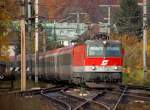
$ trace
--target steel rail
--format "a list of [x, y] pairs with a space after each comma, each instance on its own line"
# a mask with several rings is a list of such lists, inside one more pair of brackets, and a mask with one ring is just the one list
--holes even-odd
[[91, 101], [93, 102], [103, 106], [108, 110], [111, 110], [110, 107], [109, 107], [103, 103], [100, 103], [96, 101]]
[[[150, 99], [150, 98], [145, 97], [136, 95], [130, 95], [132, 94], [127, 95], [129, 94], [124, 94], [124, 96], [128, 96], [136, 98], [140, 98], [144, 100], [145, 102], [145, 99], [147, 103], [150, 103]], [[148, 99], [149, 101], [147, 101]]]
[[122, 93], [114, 107], [113, 110], [116, 110], [117, 107], [125, 93], [127, 89], [127, 88], [126, 86]]
[[100, 104], [102, 104], [106, 106], [108, 108], [110, 109], [108, 110], [111, 110], [111, 106], [113, 106], [111, 104], [107, 105], [109, 104], [104, 101], [99, 100], [102, 102], [98, 102], [100, 101], [96, 99], [100, 99], [97, 97], [102, 97], [102, 100], [104, 95], [104, 97], [108, 95], [105, 94], [109, 94], [108, 91], [104, 90], [106, 91], [103, 91], [103, 93], [99, 94], [95, 97], [93, 99], [94, 101]]
[[86, 99], [84, 98], [79, 97], [72, 95], [69, 94], [64, 92], [65, 91], [61, 91], [61, 93], [69, 97], [82, 101], [86, 101]]
[[[59, 94], [62, 95], [64, 95], [62, 96], [66, 98], [67, 96], [69, 100], [71, 101], [75, 101], [78, 102], [74, 105], [76, 105], [78, 103], [82, 103], [86, 102], [86, 99], [79, 97], [68, 94], [62, 91], [61, 90]], [[71, 109], [73, 109], [77, 107], [73, 105], [75, 104], [73, 104], [69, 102], [71, 107]]]
[[36, 95], [41, 93], [41, 91], [47, 91], [52, 92], [53, 91], [57, 91], [66, 87], [58, 86], [54, 86], [56, 87], [46, 88], [38, 89], [34, 90], [22, 91], [18, 91], [6, 92], [2, 94], [17, 94], [22, 96], [31, 95]]
[[59, 104], [60, 105], [64, 106], [67, 110], [71, 110], [71, 108], [69, 104], [65, 102], [59, 100], [55, 98], [47, 96], [46, 94], [40, 94], [43, 96], [53, 101], [54, 102]]
[[41, 91], [41, 95], [44, 96], [44, 97], [49, 99], [56, 103], [58, 103], [60, 105], [64, 106], [67, 110], [71, 110], [71, 106], [67, 103], [55, 98], [49, 96], [44, 93], [46, 91]]
[[99, 95], [104, 93], [99, 93], [95, 95], [90, 99], [82, 98], [87, 100], [83, 103], [79, 105], [74, 109], [72, 110], [77, 110], [88, 103], [92, 103], [90, 102], [100, 105], [108, 110], [110, 110], [110, 108], [106, 105], [105, 104], [94, 101], [93, 99], [97, 97]]
[[92, 97], [92, 99], [88, 99], [82, 98], [86, 100], [86, 101], [79, 105], [74, 109], [72, 110], [77, 110], [78, 109], [84, 105], [92, 100], [93, 100], [93, 98], [97, 96], [98, 94], [96, 96]]

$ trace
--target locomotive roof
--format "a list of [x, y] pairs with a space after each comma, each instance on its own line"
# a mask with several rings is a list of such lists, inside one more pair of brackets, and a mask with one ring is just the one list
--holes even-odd
[[60, 52], [72, 49], [74, 47], [72, 46], [65, 46], [67, 47], [63, 47], [51, 50], [47, 51], [46, 54], [58, 52]]
[[[84, 43], [88, 44], [91, 43], [102, 43], [104, 40], [88, 40]], [[118, 40], [106, 40], [104, 41], [107, 41], [107, 43], [117, 44], [121, 44], [122, 43]]]

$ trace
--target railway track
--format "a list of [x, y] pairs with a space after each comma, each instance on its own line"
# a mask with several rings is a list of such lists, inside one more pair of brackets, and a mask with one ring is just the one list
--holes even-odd
[[107, 110], [115, 110], [118, 105], [126, 90], [126, 87], [123, 92], [115, 92], [111, 90], [104, 90], [101, 94], [97, 94], [97, 96], [93, 97], [92, 101], [94, 102], [102, 105], [106, 107], [104, 108], [107, 108]]
[[[135, 110], [136, 107], [138, 110], [149, 110], [150, 106], [150, 99], [149, 94], [143, 94], [146, 92], [141, 93], [141, 91], [144, 91], [139, 89], [134, 91], [130, 88], [126, 87], [121, 91], [118, 91], [114, 90], [116, 91], [111, 90], [113, 91], [108, 90], [110, 91], [106, 91], [101, 95], [99, 95], [93, 99], [97, 102], [102, 103], [103, 103], [103, 104], [108, 106], [110, 110]], [[138, 108], [137, 107], [138, 105]]]
[[[125, 87], [122, 91], [118, 90], [119, 91], [113, 90], [102, 90], [96, 93], [92, 96], [86, 97], [74, 96], [72, 97], [72, 94], [67, 94], [67, 97], [64, 96], [66, 96], [66, 92], [65, 95], [63, 92], [63, 97], [65, 97], [66, 98], [62, 98], [62, 96], [60, 96], [61, 101], [65, 100], [67, 104], [70, 105], [71, 110], [118, 110], [122, 110], [122, 108], [120, 109], [120, 105], [124, 105], [124, 108], [127, 107], [130, 109], [129, 107], [128, 105], [133, 104], [131, 107], [135, 105], [135, 107], [137, 103], [139, 103], [145, 106], [145, 104], [147, 108], [149, 107], [150, 108], [149, 103], [150, 105], [150, 98], [146, 96], [142, 96], [137, 94], [139, 93], [134, 94], [128, 87]], [[80, 101], [72, 99], [72, 98], [76, 97], [77, 97], [77, 99], [81, 98], [81, 100]], [[56, 97], [54, 97], [58, 99], [60, 98]], [[52, 95], [51, 93], [50, 97]], [[131, 110], [135, 110], [133, 109], [131, 109]], [[146, 109], [147, 110], [149, 110], [150, 109]], [[67, 101], [68, 99], [68, 103]]]
[[87, 101], [87, 102], [80, 106], [76, 109], [73, 110], [110, 110], [106, 105], [99, 103], [98, 103], [94, 101]]
[[118, 101], [120, 96], [121, 96], [121, 93], [114, 93], [111, 91], [106, 91], [102, 94], [100, 94], [96, 96], [93, 100], [99, 103], [101, 103], [109, 107], [110, 110], [112, 110]]
[[131, 110], [136, 110], [134, 109], [141, 110], [149, 110], [150, 108], [150, 98], [148, 94], [142, 94], [140, 91], [142, 90], [134, 90], [134, 92], [129, 89], [129, 90], [126, 91], [120, 100], [119, 104], [118, 102], [117, 110], [123, 110], [121, 109], [126, 110], [126, 109]]
[[99, 94], [101, 94], [101, 92], [97, 94], [91, 95], [88, 97], [89, 98], [77, 96], [69, 94], [64, 90], [66, 89], [61, 89], [63, 90], [52, 92], [44, 92], [43, 90], [42, 95], [45, 97], [51, 100], [52, 101], [53, 101], [59, 106], [63, 106], [63, 109], [68, 110], [109, 110], [109, 108], [105, 105], [97, 102], [92, 99], [97, 96]]
[[58, 91], [56, 92], [44, 93], [46, 94], [42, 93], [42, 95], [50, 99], [51, 100], [52, 100], [56, 102], [61, 103], [61, 105], [65, 105], [65, 106], [67, 110], [71, 110], [75, 109], [76, 106], [80, 105], [80, 104], [85, 102], [86, 100], [81, 98], [70, 95], [65, 93], [66, 92], [60, 91]]
[[[10, 92], [14, 94], [18, 94], [21, 96], [26, 96], [41, 95], [46, 98], [54, 105], [57, 110], [126, 110], [125, 108], [129, 107], [128, 108], [128, 110], [135, 110], [131, 108], [139, 106], [143, 106], [144, 110], [149, 110], [150, 106], [150, 95], [148, 94], [142, 94], [143, 90], [129, 89], [131, 88], [125, 87], [120, 90], [112, 90], [106, 89], [100, 90], [96, 90], [90, 89], [92, 90], [86, 90], [87, 95], [85, 96], [77, 94], [74, 94], [68, 91], [73, 88], [58, 86], [47, 89], [42, 89], [29, 91], [21, 92]], [[138, 109], [141, 110], [143, 109]]]
[[71, 108], [69, 104], [62, 101], [56, 98], [48, 96], [48, 95], [41, 93], [42, 95], [43, 96], [48, 99], [52, 101], [55, 105], [55, 108], [56, 106], [58, 110], [71, 110]]
[[33, 90], [21, 91], [12, 91], [0, 93], [0, 95], [10, 94], [14, 94], [22, 96], [30, 96], [37, 95], [41, 94], [41, 91], [49, 92], [58, 91], [67, 87], [64, 87], [60, 85], [61, 86], [56, 86], [49, 88], [44, 88], [40, 89], [38, 88]]

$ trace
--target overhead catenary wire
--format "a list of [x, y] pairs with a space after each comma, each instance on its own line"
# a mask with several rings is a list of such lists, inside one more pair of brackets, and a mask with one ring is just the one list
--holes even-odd
[[[142, 15], [140, 16], [136, 16], [122, 17], [117, 17], [117, 19], [124, 19], [137, 18], [144, 17]], [[20, 16], [16, 16], [10, 13], [9, 14], [14, 18], [20, 20], [22, 18]], [[53, 19], [48, 17], [42, 16], [40, 16], [39, 14], [39, 18], [48, 19], [46, 20], [50, 20]], [[11, 9], [7, 10], [9, 9], [2, 7], [2, 9], [4, 9], [9, 12], [11, 11]], [[34, 19], [36, 17], [34, 16], [33, 16], [29, 19]], [[60, 18], [60, 19], [64, 19], [62, 18], [64, 17]], [[26, 19], [28, 19], [27, 16]], [[33, 2], [33, 4], [34, 4], [34, 3]], [[44, 5], [43, 4], [43, 6], [44, 6]], [[45, 4], [45, 6], [46, 6], [46, 5]]]

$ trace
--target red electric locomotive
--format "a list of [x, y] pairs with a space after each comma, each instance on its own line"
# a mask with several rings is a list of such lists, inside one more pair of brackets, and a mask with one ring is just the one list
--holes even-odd
[[[82, 82], [86, 83], [93, 82], [91, 83], [110, 82], [122, 82], [122, 78], [123, 58], [123, 53], [124, 55], [122, 44], [121, 42], [116, 40], [100, 39], [96, 39], [94, 40], [88, 40], [83, 43], [77, 44], [73, 46], [65, 47], [49, 51], [40, 55], [39, 58], [39, 76], [47, 80], [55, 79], [57, 80], [66, 81], [78, 84]], [[31, 69], [34, 70], [34, 69], [35, 68]]]

